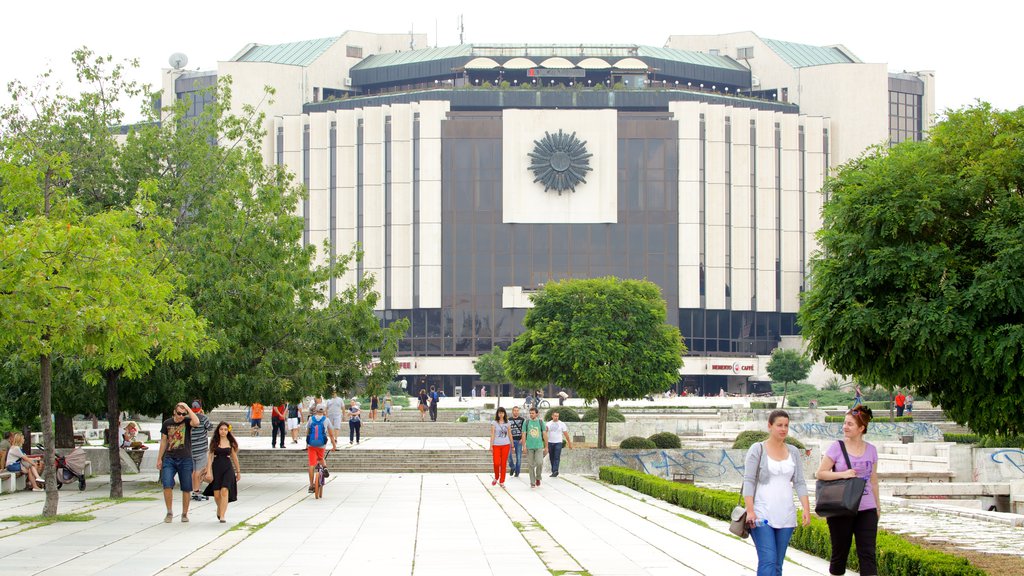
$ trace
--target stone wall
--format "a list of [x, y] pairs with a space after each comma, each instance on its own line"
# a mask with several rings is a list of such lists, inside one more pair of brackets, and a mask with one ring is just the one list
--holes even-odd
[[985, 482], [1007, 482], [1024, 481], [1024, 450], [1017, 448], [973, 448], [974, 481]]
[[[670, 479], [676, 474], [691, 474], [697, 482], [721, 484], [741, 485], [746, 451], [729, 449], [684, 449], [673, 450], [562, 449], [559, 472], [597, 475], [601, 466], [623, 466]], [[802, 457], [804, 475], [808, 482], [813, 482], [813, 475], [821, 456], [812, 450], [810, 454]]]

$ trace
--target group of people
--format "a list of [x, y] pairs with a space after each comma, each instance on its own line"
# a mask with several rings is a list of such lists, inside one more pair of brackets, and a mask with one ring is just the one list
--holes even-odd
[[428, 394], [426, 389], [421, 388], [418, 395], [418, 407], [421, 417], [421, 421], [425, 421], [425, 416], [429, 414], [430, 421], [436, 422], [438, 413], [438, 404], [442, 394], [438, 392], [435, 386], [431, 386]]
[[[350, 444], [360, 442], [363, 412], [357, 398], [352, 398], [348, 403], [335, 392], [326, 402], [323, 397], [314, 397], [303, 403], [285, 403], [273, 406], [271, 412], [272, 434], [272, 447], [285, 448], [285, 439], [289, 434], [293, 444], [298, 444], [304, 416], [306, 420], [314, 415], [317, 407], [325, 406], [325, 415], [331, 423], [330, 433], [335, 441], [343, 419], [348, 420], [350, 435]], [[376, 394], [369, 397], [370, 408], [368, 416], [371, 421], [376, 421], [381, 414], [384, 421], [390, 421], [393, 408], [393, 401], [389, 392], [382, 400]], [[250, 435], [259, 437], [265, 408], [262, 404], [254, 403], [249, 407], [248, 418], [250, 425]]]
[[549, 477], [557, 477], [559, 473], [560, 456], [563, 444], [571, 450], [572, 446], [566, 424], [560, 421], [558, 412], [551, 413], [551, 422], [546, 422], [538, 416], [538, 409], [534, 406], [529, 407], [529, 419], [524, 419], [520, 414], [520, 408], [514, 405], [510, 419], [504, 406], [497, 408], [491, 431], [490, 446], [492, 451], [494, 474], [491, 484], [504, 488], [507, 475], [518, 477], [521, 471], [522, 459], [525, 448], [525, 458], [530, 480], [531, 489], [541, 486], [544, 456], [549, 456], [551, 473]]
[[[747, 522], [758, 556], [757, 576], [781, 576], [786, 549], [797, 524], [796, 510], [793, 499], [794, 489], [801, 503], [800, 522], [806, 527], [810, 522], [810, 506], [799, 449], [785, 443], [789, 428], [789, 414], [783, 410], [774, 410], [768, 417], [768, 439], [750, 446], [745, 459], [743, 490]], [[861, 575], [867, 576], [878, 575], [875, 548], [881, 506], [878, 497], [878, 455], [876, 447], [864, 440], [873, 412], [865, 406], [856, 406], [846, 413], [843, 425], [844, 440], [833, 442], [825, 451], [816, 474], [817, 479], [826, 481], [859, 477], [867, 482], [855, 515], [827, 517], [831, 543], [830, 574], [841, 575], [845, 573], [849, 553], [854, 537]], [[844, 450], [852, 467], [848, 466]]]

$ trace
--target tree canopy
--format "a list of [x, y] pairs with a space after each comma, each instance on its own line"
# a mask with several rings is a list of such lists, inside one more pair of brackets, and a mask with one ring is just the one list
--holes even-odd
[[678, 381], [684, 346], [678, 329], [666, 323], [666, 305], [657, 285], [645, 280], [622, 280], [612, 277], [595, 279], [572, 279], [549, 283], [531, 298], [535, 306], [526, 313], [524, 324], [526, 329], [509, 348], [506, 361], [506, 372], [514, 381], [553, 382], [560, 386], [573, 389], [584, 399], [597, 399], [599, 410], [598, 447], [604, 447], [608, 400], [622, 398], [635, 398], [666, 390]]
[[799, 382], [807, 378], [813, 362], [804, 354], [795, 350], [776, 348], [771, 355], [771, 359], [765, 368], [773, 381], [784, 383], [784, 390], [780, 407], [784, 407], [789, 384]]
[[1024, 145], [1024, 108], [1000, 112], [981, 102], [975, 106], [949, 112], [924, 142], [906, 142], [887, 150], [879, 148], [843, 166], [825, 186], [824, 226], [819, 234], [820, 250], [811, 262], [810, 283], [798, 318], [812, 355], [837, 372], [895, 387], [910, 387], [940, 403], [950, 417], [980, 433], [1024, 432]]

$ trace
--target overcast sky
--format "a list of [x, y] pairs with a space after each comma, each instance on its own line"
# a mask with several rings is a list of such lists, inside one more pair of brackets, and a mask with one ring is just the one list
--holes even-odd
[[[98, 52], [142, 61], [136, 79], [156, 85], [171, 53], [186, 53], [189, 69], [215, 69], [217, 61], [228, 59], [249, 42], [269, 44], [333, 36], [348, 30], [388, 33], [427, 33], [431, 45], [451, 45], [459, 43], [458, 16], [464, 16], [466, 43], [620, 43], [662, 46], [671, 34], [714, 34], [750, 30], [762, 37], [816, 45], [843, 44], [865, 62], [886, 63], [890, 71], [935, 70], [937, 110], [966, 106], [980, 98], [999, 108], [1015, 108], [1024, 104], [1024, 84], [1018, 71], [1019, 16], [1024, 12], [1016, 3], [984, 0], [953, 4], [907, 0], [844, 2], [803, 1], [652, 2], [644, 0], [572, 2], [517, 0], [490, 2], [400, 1], [336, 2], [297, 0], [204, 1], [180, 0], [150, 4], [124, 0], [79, 1], [53, 0], [46, 2], [16, 1], [3, 3], [4, 32], [0, 33], [0, 81], [4, 87], [13, 78], [30, 81], [50, 66], [66, 83], [73, 83], [69, 58], [72, 49], [85, 45]], [[4, 89], [0, 102], [9, 102]]]

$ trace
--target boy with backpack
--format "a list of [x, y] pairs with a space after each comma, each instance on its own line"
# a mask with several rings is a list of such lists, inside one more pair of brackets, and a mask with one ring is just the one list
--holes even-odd
[[325, 414], [325, 408], [322, 403], [315, 406], [314, 414], [309, 418], [307, 436], [306, 440], [307, 446], [309, 481], [309, 493], [314, 493], [313, 479], [315, 466], [324, 459], [327, 440], [332, 443], [332, 451], [336, 450], [335, 436], [328, 431], [332, 429], [332, 424]]

